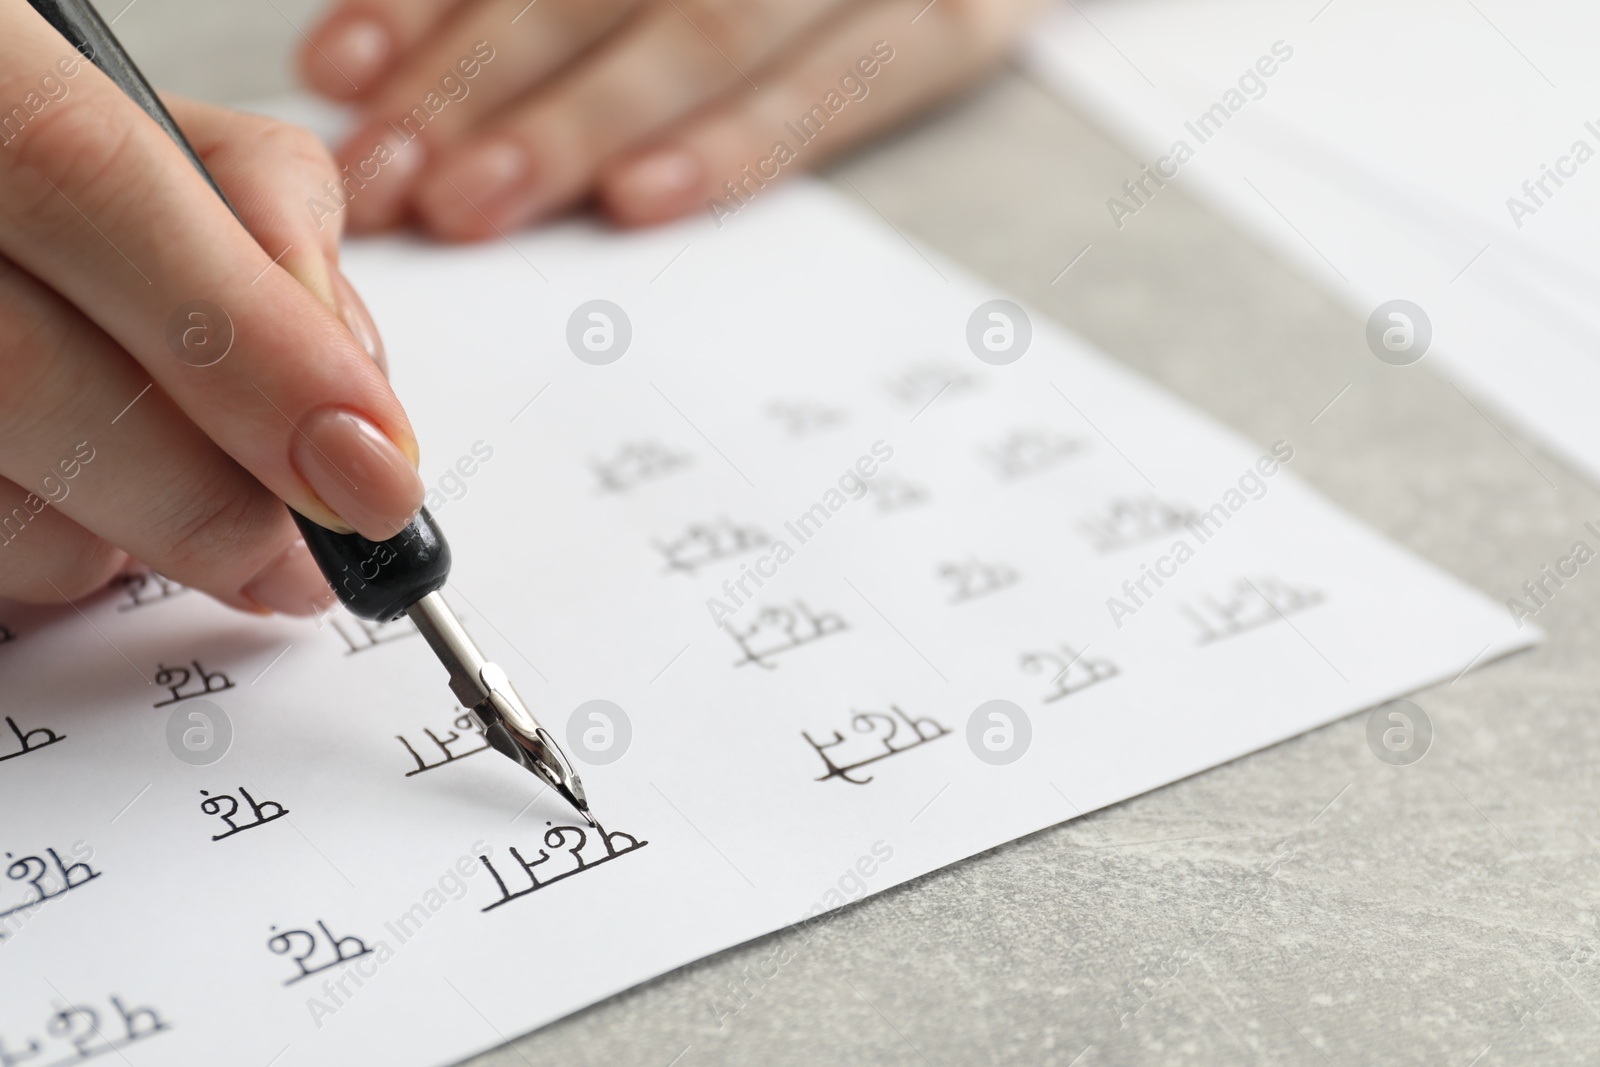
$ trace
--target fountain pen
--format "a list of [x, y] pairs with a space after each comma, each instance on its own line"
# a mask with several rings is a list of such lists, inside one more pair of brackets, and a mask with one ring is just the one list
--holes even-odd
[[[407, 614], [448, 671], [450, 689], [468, 710], [492, 747], [541, 779], [570, 803], [592, 827], [595, 823], [581, 781], [553, 737], [540, 725], [513, 688], [505, 672], [483, 655], [439, 593], [448, 578], [451, 554], [442, 532], [424, 507], [401, 534], [381, 542], [328, 530], [290, 509], [310, 551], [341, 602], [353, 615], [386, 623]], [[33, 8], [149, 115], [175, 143], [224, 203], [233, 208], [142, 74], [88, 0], [28, 0]]]

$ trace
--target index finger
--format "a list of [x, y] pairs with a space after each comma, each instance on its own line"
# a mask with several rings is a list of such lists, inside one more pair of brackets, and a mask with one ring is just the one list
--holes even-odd
[[[400, 531], [420, 504], [423, 489], [415, 470], [417, 447], [409, 422], [380, 371], [330, 309], [276, 263], [289, 249], [263, 250], [154, 122], [29, 9], [7, 14], [10, 33], [0, 34], [0, 99], [23, 102], [0, 119], [0, 251], [61, 294], [125, 348], [194, 423], [277, 496], [322, 525], [382, 540]], [[286, 199], [302, 201], [320, 190], [284, 189]]]

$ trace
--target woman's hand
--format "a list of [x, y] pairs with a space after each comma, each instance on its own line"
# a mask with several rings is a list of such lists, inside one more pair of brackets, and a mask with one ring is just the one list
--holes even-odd
[[621, 224], [653, 223], [698, 210], [730, 214], [778, 177], [816, 165], [966, 84], [1000, 60], [1039, 0], [340, 0], [301, 50], [303, 73], [312, 87], [333, 98], [358, 102], [368, 121], [338, 154], [343, 178], [326, 207], [347, 211], [354, 230], [386, 229], [413, 213], [436, 235], [452, 239], [481, 239], [550, 215], [592, 195]]
[[305, 204], [336, 171], [311, 135], [276, 122], [176, 100], [171, 110], [251, 230], [247, 234], [180, 152], [147, 116], [26, 5], [15, 4], [0, 17], [0, 597], [56, 603], [92, 592], [133, 559], [243, 610], [307, 613], [332, 600], [282, 502], [325, 525], [384, 539], [403, 527], [423, 499], [412, 430], [384, 375], [376, 330], [336, 264], [340, 218], [316, 219]]

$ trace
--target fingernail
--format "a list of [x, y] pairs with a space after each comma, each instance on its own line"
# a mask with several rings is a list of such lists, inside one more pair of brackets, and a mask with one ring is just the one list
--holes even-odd
[[336, 22], [319, 33], [316, 47], [334, 70], [332, 77], [323, 79], [331, 91], [342, 96], [366, 89], [382, 72], [391, 57], [393, 42], [386, 27], [372, 18], [359, 17]]
[[380, 334], [367, 308], [359, 295], [342, 272], [334, 269], [331, 276], [340, 316], [360, 345], [387, 376], [388, 368], [386, 354]]
[[327, 261], [319, 250], [309, 249], [304, 253], [286, 256], [280, 261], [283, 267], [325, 305], [334, 310], [338, 309], [337, 296], [333, 286]]
[[299, 616], [316, 614], [334, 605], [335, 596], [318, 568], [303, 540], [297, 540], [290, 548], [280, 555], [242, 588], [241, 595], [257, 606], [279, 614]]
[[503, 226], [526, 211], [532, 200], [532, 163], [526, 150], [519, 142], [501, 138], [471, 148], [444, 166], [422, 195], [420, 207], [436, 228], [452, 230], [481, 227], [486, 217], [491, 225]]
[[653, 217], [679, 211], [690, 205], [704, 185], [704, 169], [697, 158], [681, 148], [666, 148], [646, 155], [623, 170], [608, 183], [607, 199], [614, 210], [629, 217]]
[[425, 490], [415, 468], [400, 448], [364, 417], [348, 410], [330, 407], [316, 410], [300, 422], [291, 450], [291, 462], [325, 505], [357, 531], [371, 540], [386, 540], [402, 531], [421, 506]]
[[370, 124], [351, 137], [340, 149], [337, 159], [346, 173], [355, 175], [358, 180], [344, 202], [347, 228], [354, 232], [369, 232], [391, 228], [401, 221], [405, 208], [405, 198], [427, 157], [420, 137], [405, 141], [389, 123], [379, 121]]

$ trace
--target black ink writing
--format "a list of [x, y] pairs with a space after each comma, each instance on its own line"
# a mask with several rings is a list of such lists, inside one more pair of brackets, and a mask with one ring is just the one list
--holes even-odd
[[590, 465], [603, 492], [625, 494], [637, 486], [656, 480], [692, 465], [692, 457], [684, 453], [674, 452], [656, 442], [626, 443], [608, 459], [591, 461]]
[[1013, 431], [997, 444], [980, 449], [980, 456], [1001, 481], [1012, 481], [1042, 473], [1085, 452], [1088, 446], [1082, 441], [1049, 430], [1030, 428]]
[[212, 837], [212, 841], [218, 841], [285, 816], [290, 812], [283, 805], [271, 800], [256, 801], [242, 785], [238, 790], [250, 810], [250, 821], [239, 824], [233, 820], [240, 810], [239, 800], [230, 794], [211, 795], [208, 790], [200, 790], [200, 795], [208, 798], [199, 804], [203, 813], [219, 817], [229, 829]]
[[384, 643], [417, 635], [419, 631], [407, 615], [388, 622], [376, 622], [350, 616], [332, 620], [332, 625], [347, 645], [346, 655], [352, 655], [375, 648]]
[[1272, 577], [1253, 579], [1241, 578], [1221, 595], [1203, 595], [1181, 606], [1179, 610], [1199, 630], [1198, 644], [1209, 644], [1274, 622], [1322, 603], [1324, 599], [1322, 592], [1309, 588], [1296, 588]]
[[[538, 859], [526, 860], [514, 845], [509, 852], [529, 881], [529, 886], [512, 891], [487, 855], [480, 855], [479, 860], [493, 877], [502, 897], [479, 910], [485, 912], [643, 847], [649, 843], [622, 832], [607, 832], [602, 828], [595, 828], [592, 835], [600, 841], [599, 850], [587, 848], [591, 834], [585, 828], [568, 825], [555, 826], [547, 823], [550, 827], [543, 836], [544, 848], [538, 849]], [[546, 848], [556, 851], [561, 858], [557, 859]]]
[[171, 695], [168, 699], [156, 702], [152, 707], [161, 707], [233, 688], [235, 684], [224, 672], [207, 672], [198, 660], [192, 660], [188, 665], [171, 667], [159, 663], [155, 678], [155, 684], [166, 688]]
[[1069, 645], [1063, 644], [1054, 649], [1026, 652], [1021, 657], [1021, 667], [1029, 673], [1046, 674], [1050, 676], [1050, 688], [1041, 698], [1046, 704], [1057, 701], [1114, 677], [1120, 673], [1119, 668], [1108, 659], [1089, 657]]
[[980, 386], [979, 380], [955, 364], [941, 361], [923, 361], [907, 367], [885, 383], [885, 388], [890, 397], [903, 406], [921, 410], [940, 397], [948, 400], [977, 390]]
[[[289, 956], [296, 964], [299, 973], [282, 983], [287, 986], [326, 970], [343, 965], [373, 951], [357, 936], [337, 937], [331, 932], [325, 922], [319, 919], [315, 923], [322, 936], [306, 929], [295, 929], [276, 934], [267, 940], [267, 947], [275, 954]], [[319, 962], [319, 949], [325, 945], [332, 951], [332, 958]]]
[[1017, 571], [1005, 563], [984, 563], [973, 557], [964, 562], [945, 564], [939, 568], [939, 575], [954, 587], [949, 603], [957, 604], [987, 596], [1016, 584], [1019, 579]]
[[768, 670], [775, 669], [769, 658], [848, 629], [847, 623], [837, 614], [815, 614], [798, 598], [792, 606], [778, 606], [762, 608], [749, 628], [742, 629], [730, 622], [724, 622], [724, 627], [745, 655], [734, 663], [736, 667], [751, 663]]
[[773, 401], [767, 408], [767, 415], [780, 424], [791, 438], [805, 438], [846, 423], [849, 417], [844, 410], [809, 401]]
[[1197, 516], [1192, 509], [1175, 506], [1151, 496], [1114, 499], [1104, 510], [1080, 520], [1078, 528], [1093, 550], [1105, 554], [1163, 538], [1187, 527]]
[[188, 591], [186, 587], [154, 572], [138, 572], [120, 576], [115, 583], [125, 596], [125, 601], [117, 606], [119, 612], [132, 611], [168, 600]]
[[756, 526], [736, 524], [724, 517], [712, 522], [690, 524], [681, 535], [671, 540], [653, 542], [654, 547], [665, 559], [668, 571], [692, 576], [702, 568], [719, 561], [755, 551], [770, 543], [770, 537]]
[[[945, 736], [952, 731], [931, 718], [913, 719], [897, 706], [891, 705], [888, 712], [857, 712], [850, 718], [850, 727], [861, 739], [851, 738], [836, 729], [831, 741], [819, 742], [803, 730], [802, 735], [822, 759], [828, 771], [816, 781], [826, 781], [835, 777], [854, 784], [866, 784], [874, 780], [874, 775], [863, 778], [852, 777], [851, 772]], [[852, 762], [838, 762], [829, 750], [842, 747], [856, 752]], [[910, 734], [902, 733], [902, 726], [909, 727]]]
[[17, 725], [13, 717], [8, 716], [3, 720], [20, 748], [16, 751], [6, 752], [11, 742], [0, 732], [0, 758], [0, 762], [16, 758], [64, 740], [66, 735], [58, 734], [48, 728], [40, 727], [25, 731]]
[[[447, 736], [441, 738], [429, 727], [422, 731], [443, 756], [430, 764], [403, 735], [395, 735], [415, 763], [415, 767], [404, 774], [407, 778], [485, 750], [490, 747], [483, 734], [477, 728], [471, 713], [462, 713], [453, 720], [453, 730], [446, 731]], [[451, 748], [462, 740], [463, 732], [477, 741], [475, 748], [470, 740], [456, 749]]]
[[6, 876], [11, 880], [29, 887], [27, 899], [0, 911], [0, 942], [10, 936], [13, 917], [24, 917], [48, 901], [79, 888], [104, 873], [92, 869], [86, 860], [68, 864], [62, 859], [54, 848], [45, 848], [49, 863], [41, 855], [29, 855], [18, 858], [11, 851], [3, 854], [8, 862]]
[[75, 1002], [58, 1007], [46, 1018], [40, 1035], [24, 1037], [21, 1044], [13, 1047], [8, 1038], [0, 1037], [0, 1067], [11, 1067], [44, 1054], [48, 1058], [37, 1067], [64, 1067], [96, 1056], [117, 1052], [135, 1043], [171, 1029], [172, 1025], [152, 1007], [128, 1007], [118, 995], [108, 997], [111, 1011], [89, 1003]]
[[917, 506], [927, 501], [930, 495], [925, 487], [893, 474], [881, 473], [866, 481], [867, 489], [872, 498], [878, 513], [893, 513]]

